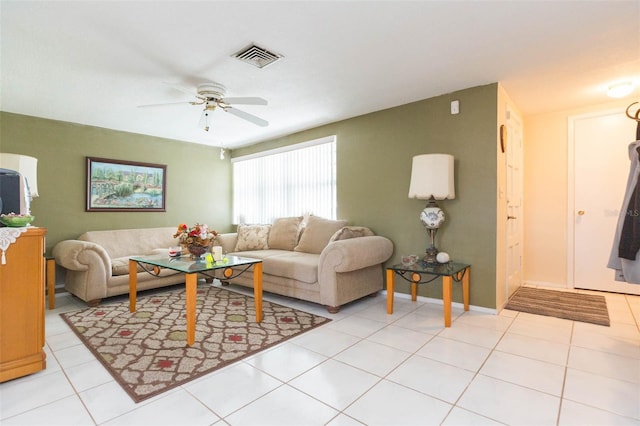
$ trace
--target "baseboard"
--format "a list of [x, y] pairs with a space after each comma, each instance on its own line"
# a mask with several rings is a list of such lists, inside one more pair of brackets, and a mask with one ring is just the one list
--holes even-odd
[[523, 282], [523, 285], [537, 287], [557, 288], [564, 289], [568, 289], [572, 288], [563, 283], [559, 283], [540, 281], [534, 281], [528, 280], [525, 282]]
[[[470, 303], [469, 307], [470, 311], [485, 313], [490, 314], [497, 315], [498, 311], [495, 309], [472, 305]], [[443, 306], [443, 300], [421, 296], [417, 296], [417, 301]], [[411, 300], [411, 295], [406, 293], [394, 293], [394, 298], [405, 299]], [[452, 302], [452, 306], [457, 308], [464, 309], [464, 304], [457, 302]], [[380, 293], [386, 298], [387, 294], [386, 290], [384, 290]]]

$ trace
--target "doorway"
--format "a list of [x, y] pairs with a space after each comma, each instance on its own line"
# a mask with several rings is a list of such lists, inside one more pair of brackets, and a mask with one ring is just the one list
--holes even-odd
[[573, 232], [573, 244], [569, 244], [568, 267], [568, 285], [577, 288], [631, 294], [640, 294], [640, 285], [614, 281], [614, 271], [607, 266], [624, 197], [630, 165], [628, 154], [628, 145], [635, 139], [636, 123], [625, 116], [624, 110], [612, 110], [569, 117], [569, 187], [568, 224], [569, 233]]

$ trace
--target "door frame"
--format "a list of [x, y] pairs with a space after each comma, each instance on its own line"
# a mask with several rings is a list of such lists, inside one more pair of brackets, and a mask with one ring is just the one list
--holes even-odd
[[568, 122], [567, 160], [567, 272], [566, 288], [575, 289], [575, 210], [576, 212], [575, 200], [575, 123], [579, 120], [614, 114], [624, 114], [625, 110], [623, 107], [605, 109], [601, 111], [572, 115], [567, 118]]

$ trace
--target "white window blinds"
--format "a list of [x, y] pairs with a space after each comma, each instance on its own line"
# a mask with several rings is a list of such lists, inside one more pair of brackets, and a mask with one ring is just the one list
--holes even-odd
[[233, 167], [233, 223], [271, 223], [275, 218], [301, 215], [309, 213], [317, 216], [336, 219], [336, 147], [335, 136], [329, 137], [266, 152], [232, 159]]

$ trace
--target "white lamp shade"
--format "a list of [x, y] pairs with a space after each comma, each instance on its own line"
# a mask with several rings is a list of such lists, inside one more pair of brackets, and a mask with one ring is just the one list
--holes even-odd
[[0, 168], [2, 168], [15, 171], [21, 174], [26, 180], [29, 187], [30, 194], [32, 198], [38, 197], [37, 176], [37, 159], [33, 157], [22, 155], [6, 153], [0, 153]]
[[447, 154], [425, 154], [413, 157], [411, 177], [409, 192], [409, 198], [424, 199], [429, 199], [433, 196], [436, 200], [455, 199], [454, 176], [454, 156]]

